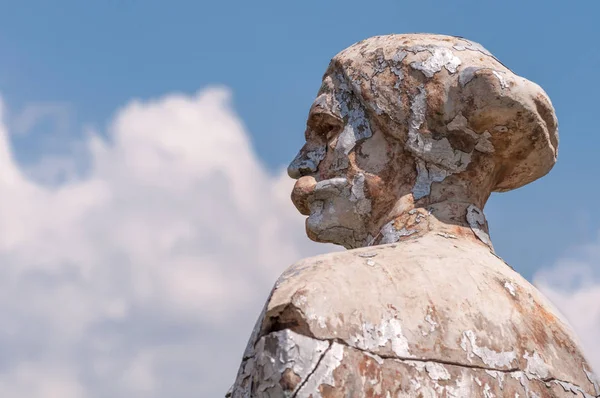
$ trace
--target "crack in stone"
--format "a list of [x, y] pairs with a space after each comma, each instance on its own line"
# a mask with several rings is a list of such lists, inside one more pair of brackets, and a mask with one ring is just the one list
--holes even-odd
[[[517, 367], [507, 369], [495, 368], [440, 359], [429, 359], [425, 358], [381, 355], [368, 350], [356, 347], [349, 344], [344, 340], [339, 338], [331, 339], [318, 338], [310, 333], [299, 333], [299, 331], [290, 329], [296, 333], [315, 340], [328, 342], [329, 346], [323, 352], [314, 367], [297, 388], [291, 398], [296, 398], [304, 386], [309, 382], [311, 378], [317, 371], [323, 360], [335, 343], [362, 352], [378, 361], [391, 360], [405, 363], [410, 362], [431, 363], [487, 371], [499, 372], [508, 375], [514, 373], [520, 373], [530, 380], [537, 380], [546, 384], [553, 383], [560, 385], [564, 389], [565, 385], [574, 387], [587, 398], [600, 398], [600, 395], [593, 395], [587, 394], [583, 388], [570, 382], [553, 377], [539, 378]], [[269, 331], [259, 337], [256, 342], [270, 333], [273, 331]], [[243, 359], [245, 361], [256, 356], [254, 354]]]
[[[297, 388], [293, 395], [292, 394], [291, 398], [295, 398], [302, 389], [317, 370], [323, 359], [330, 350], [332, 346], [332, 344], [329, 340], [329, 345], [327, 348], [320, 357], [315, 366], [305, 378]], [[322, 341], [328, 341], [326, 340], [321, 340]], [[320, 340], [320, 339], [314, 339], [316, 340]]]
[[[318, 338], [313, 335], [304, 334], [305, 336], [316, 340], [329, 342], [329, 347], [325, 351], [317, 363], [315, 367], [302, 383], [302, 385], [306, 384], [310, 378], [316, 371], [325, 355], [331, 348], [334, 342], [346, 347], [351, 348], [377, 358], [384, 360], [394, 360], [404, 362], [438, 363], [439, 364], [480, 370], [500, 372], [506, 374], [517, 373], [519, 372], [529, 379], [536, 379], [542, 382], [547, 383], [553, 382], [570, 384], [579, 388], [582, 393], [584, 393], [583, 388], [570, 382], [551, 377], [542, 379], [536, 377], [517, 367], [506, 369], [496, 368], [458, 362], [440, 359], [432, 359], [413, 357], [408, 357], [384, 355], [377, 354], [369, 350], [359, 348], [348, 344], [345, 340], [337, 338], [333, 339], [328, 339]], [[593, 398], [600, 398], [600, 396], [587, 395]], [[298, 388], [296, 395], [300, 390]]]
[[[345, 341], [338, 339], [333, 339], [335, 342], [348, 347], [385, 360], [395, 360], [403, 362], [407, 361], [428, 363], [427, 362], [437, 363], [445, 365], [455, 366], [459, 367], [501, 372], [505, 373], [509, 373], [523, 371], [518, 368], [503, 369], [463, 363], [440, 359], [432, 359], [413, 357], [408, 357], [384, 355], [374, 353], [368, 350], [348, 345]], [[332, 340], [325, 339], [325, 341], [330, 341]]]

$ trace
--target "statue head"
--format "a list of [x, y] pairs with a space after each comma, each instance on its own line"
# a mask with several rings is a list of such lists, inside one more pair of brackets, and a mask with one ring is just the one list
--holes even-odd
[[305, 135], [306, 143], [288, 168], [289, 175], [297, 180], [292, 195], [293, 202], [302, 214], [309, 216], [306, 223], [307, 234], [313, 240], [338, 244], [351, 248], [396, 241], [419, 231], [408, 227], [421, 223], [419, 219], [431, 214], [442, 224], [478, 224], [483, 231], [487, 228], [482, 210], [491, 193], [512, 190], [538, 179], [550, 171], [556, 161], [558, 144], [557, 121], [549, 98], [539, 86], [513, 73], [480, 45], [458, 37], [421, 34], [376, 36], [353, 45], [334, 57], [324, 75], [322, 85], [310, 110]]

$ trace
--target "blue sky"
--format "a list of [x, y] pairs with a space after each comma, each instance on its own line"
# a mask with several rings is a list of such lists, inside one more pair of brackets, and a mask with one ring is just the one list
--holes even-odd
[[[600, 85], [596, 72], [600, 69], [599, 29], [596, 24], [600, 6], [594, 2], [522, 1], [323, 1], [288, 2], [115, 0], [91, 1], [60, 0], [54, 1], [0, 2], [0, 89], [6, 110], [6, 121], [13, 153], [22, 170], [38, 170], [31, 178], [42, 186], [58, 189], [69, 184], [43, 181], [40, 168], [60, 166], [42, 162], [50, 157], [75, 160], [75, 172], [83, 181], [93, 168], [85, 145], [91, 133], [98, 135], [108, 147], [127, 130], [115, 121], [120, 114], [143, 125], [144, 121], [130, 104], [137, 99], [144, 110], [160, 112], [169, 94], [179, 93], [190, 103], [195, 103], [194, 95], [212, 87], [221, 87], [231, 94], [232, 105], [223, 113], [243, 126], [242, 142], [249, 138], [249, 157], [258, 156], [259, 171], [265, 169], [274, 180], [301, 147], [306, 116], [330, 58], [346, 47], [369, 36], [392, 33], [425, 32], [459, 35], [482, 44], [516, 73], [541, 85], [549, 95], [558, 114], [560, 139], [559, 162], [547, 177], [514, 192], [493, 195], [485, 208], [497, 253], [530, 280], [537, 273], [573, 259], [591, 266], [593, 276], [600, 267], [596, 251], [579, 248], [597, 245], [600, 230], [598, 150], [600, 146], [597, 121]], [[257, 308], [250, 307], [225, 365], [231, 367], [239, 354]], [[198, 156], [214, 156], [212, 166], [239, 156], [225, 147], [207, 145], [198, 149]], [[239, 127], [205, 128], [199, 124], [198, 133], [215, 143]], [[196, 100], [200, 104], [220, 104], [222, 93], [209, 93]], [[244, 226], [251, 234], [261, 221], [249, 221]], [[270, 271], [268, 282], [288, 263]], [[166, 122], [164, 136], [177, 135]], [[216, 330], [217, 326], [206, 323], [200, 330]], [[292, 251], [303, 256], [315, 248]], [[234, 175], [245, 170], [226, 169]], [[262, 290], [254, 304], [260, 306]], [[198, 191], [199, 199], [209, 191]]]
[[[589, 1], [578, 6], [565, 2], [383, 1], [368, 6], [363, 2], [225, 2], [163, 1], [117, 0], [88, 2], [66, 1], [37, 3], [31, 8], [22, 2], [5, 2], [0, 19], [0, 49], [3, 61], [0, 67], [0, 84], [9, 109], [17, 111], [30, 102], [68, 103], [70, 119], [68, 131], [60, 136], [81, 134], [85, 126], [104, 127], [116, 108], [133, 98], [149, 99], [170, 92], [192, 93], [207, 86], [224, 85], [233, 90], [235, 108], [250, 132], [253, 146], [264, 163], [273, 170], [287, 163], [301, 145], [306, 115], [329, 59], [346, 46], [377, 33], [430, 32], [458, 35], [480, 42], [517, 73], [540, 84], [549, 93], [558, 114], [560, 129], [560, 161], [548, 177], [518, 191], [492, 197], [487, 210], [497, 251], [529, 278], [536, 268], [548, 264], [570, 246], [593, 238], [600, 227], [600, 213], [595, 208], [595, 199], [600, 193], [596, 152], [600, 145], [595, 119], [600, 83], [594, 77], [600, 65], [600, 50], [597, 45], [598, 30], [595, 26], [598, 6]], [[30, 135], [13, 138], [19, 161], [33, 162], [49, 150], [35, 133], [57, 134], [55, 121], [40, 121]], [[69, 151], [66, 143], [54, 142], [49, 146], [55, 151]]]

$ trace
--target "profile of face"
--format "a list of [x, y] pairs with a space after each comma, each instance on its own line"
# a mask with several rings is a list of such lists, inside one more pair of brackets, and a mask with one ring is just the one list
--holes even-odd
[[378, 36], [355, 44], [334, 57], [324, 75], [322, 85], [310, 110], [305, 135], [306, 143], [288, 168], [288, 174], [297, 181], [292, 193], [292, 200], [300, 212], [307, 216], [306, 229], [311, 240], [334, 243], [349, 248], [392, 242], [390, 237], [409, 232], [393, 223], [400, 217], [440, 203], [464, 203], [482, 210], [491, 192], [515, 189], [545, 175], [556, 162], [558, 142], [556, 117], [548, 97], [539, 86], [514, 74], [478, 44], [456, 37], [417, 34]]

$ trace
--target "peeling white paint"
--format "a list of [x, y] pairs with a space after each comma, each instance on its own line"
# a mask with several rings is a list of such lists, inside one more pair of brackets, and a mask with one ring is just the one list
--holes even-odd
[[467, 352], [467, 358], [471, 363], [473, 355], [474, 355], [480, 358], [483, 363], [490, 367], [497, 368], [505, 368], [510, 366], [512, 362], [516, 360], [516, 354], [514, 351], [498, 352], [485, 347], [478, 346], [476, 342], [476, 337], [473, 331], [468, 330], [463, 333], [461, 341], [461, 348]]
[[505, 281], [504, 286], [509, 292], [512, 296], [516, 296], [516, 289], [514, 285], [508, 281]]
[[415, 230], [408, 230], [404, 227], [398, 231], [394, 225], [394, 219], [383, 226], [381, 230], [382, 240], [381, 238], [380, 244], [385, 244], [394, 243], [399, 241], [401, 237], [409, 236], [418, 232]]
[[494, 70], [492, 70], [492, 72], [497, 79], [499, 80], [501, 88], [504, 89], [508, 88], [509, 86], [505, 78], [501, 72]]
[[256, 367], [258, 368], [255, 374], [256, 390], [259, 394], [268, 391], [270, 396], [287, 396], [279, 382], [286, 369], [290, 369], [302, 380], [291, 394], [293, 394], [305, 379], [310, 375], [329, 346], [329, 342], [317, 340], [298, 334], [286, 329], [281, 331], [271, 333], [261, 338], [257, 345]]
[[298, 178], [303, 175], [311, 174], [316, 172], [320, 163], [324, 158], [326, 153], [326, 145], [322, 145], [308, 151], [301, 150], [290, 164], [288, 168], [288, 174], [293, 178]]
[[428, 332], [424, 332], [424, 336], [430, 333], [433, 333], [439, 325], [433, 318], [432, 315], [433, 311], [431, 307], [428, 307], [427, 313], [425, 317], [425, 321], [430, 325], [429, 331]]
[[309, 207], [310, 215], [306, 222], [308, 228], [314, 231], [318, 231], [321, 230], [320, 226], [323, 221], [323, 210], [324, 202], [320, 200], [316, 200], [309, 202]]
[[419, 70], [426, 76], [430, 78], [432, 77], [444, 67], [450, 73], [456, 73], [458, 67], [461, 63], [461, 60], [455, 56], [451, 49], [444, 47], [430, 47], [426, 49], [432, 54], [423, 62], [412, 62], [410, 66], [414, 69]]
[[600, 395], [600, 378], [599, 378], [593, 373], [584, 367], [583, 370], [587, 377], [589, 381], [593, 384], [595, 391], [595, 392], [599, 397]]
[[367, 214], [371, 211], [371, 202], [365, 195], [365, 178], [364, 174], [360, 173], [354, 177], [352, 184], [351, 189], [350, 201], [356, 202], [356, 209], [357, 213], [362, 215]]
[[527, 362], [525, 372], [532, 375], [536, 376], [540, 378], [546, 378], [549, 374], [549, 370], [546, 364], [537, 352], [533, 352], [533, 355], [531, 355], [527, 352], [522, 356]]
[[[254, 357], [249, 358], [243, 363], [235, 383], [228, 394], [233, 398], [270, 397], [289, 397], [293, 395], [307, 377], [312, 373], [323, 354], [329, 346], [329, 342], [317, 340], [298, 334], [289, 330], [283, 330], [265, 335], [257, 342]], [[294, 391], [284, 391], [280, 383], [280, 379], [287, 369], [291, 370], [300, 380]]]
[[504, 381], [505, 373], [498, 371], [485, 370], [486, 373], [498, 381], [498, 382], [500, 389], [503, 389], [503, 385]]
[[363, 354], [373, 359], [380, 365], [384, 364], [384, 359], [381, 357], [375, 354], [364, 351]]
[[483, 391], [484, 398], [494, 398], [495, 396], [491, 391], [491, 389], [489, 385], [487, 384], [485, 384]]
[[425, 369], [429, 375], [430, 378], [434, 380], [450, 380], [451, 376], [447, 369], [443, 365], [439, 363], [433, 362], [425, 362]]
[[338, 368], [342, 361], [344, 354], [344, 346], [338, 343], [334, 342], [322, 358], [320, 363], [296, 395], [297, 398], [318, 398], [322, 397], [319, 391], [319, 386], [326, 384], [335, 387], [335, 381], [332, 373]]
[[417, 160], [416, 164], [417, 168], [417, 178], [412, 190], [414, 200], [417, 200], [430, 194], [431, 190], [431, 186], [433, 182], [442, 182], [449, 174], [448, 172], [434, 165], [430, 165], [427, 167], [425, 162], [421, 160]]
[[459, 76], [459, 82], [462, 87], [466, 86], [475, 76], [476, 72], [482, 69], [485, 69], [482, 67], [478, 67], [470, 66], [465, 68], [464, 68], [460, 71]]
[[[371, 137], [372, 133], [369, 121], [366, 115], [364, 107], [356, 96], [351, 91], [345, 76], [338, 72], [335, 76], [336, 84], [334, 109], [339, 113], [344, 122], [344, 127], [338, 137], [334, 152], [335, 158], [333, 166], [334, 170], [344, 169], [348, 167], [348, 161], [347, 156], [355, 146], [357, 141]], [[355, 87], [359, 87], [356, 83]]]
[[403, 50], [399, 50], [391, 59], [390, 70], [396, 75], [398, 79], [393, 88], [399, 89], [401, 84], [404, 77], [404, 74], [401, 67], [402, 66], [402, 62], [405, 58], [407, 56], [407, 52]]
[[488, 56], [495, 58], [491, 53], [480, 44], [466, 39], [461, 38], [460, 40], [464, 42], [464, 44], [457, 44], [453, 46], [453, 48], [459, 51], [464, 51], [468, 50], [472, 51], [476, 51]]
[[383, 347], [390, 345], [392, 350], [398, 357], [403, 358], [411, 357], [407, 338], [403, 334], [400, 320], [393, 318], [383, 320], [381, 324], [375, 325], [365, 322], [360, 327], [360, 333], [350, 337], [349, 345], [359, 349], [373, 352], [378, 350]]
[[586, 398], [591, 397], [589, 398], [593, 398], [592, 396], [586, 393], [579, 387], [571, 383], [559, 380], [554, 380], [551, 382], [558, 384], [563, 388], [565, 392], [570, 392], [576, 395], [580, 393]]
[[484, 229], [486, 222], [485, 217], [483, 211], [476, 207], [475, 205], [471, 204], [467, 209], [466, 219], [470, 227], [473, 232], [481, 241], [487, 245], [493, 250], [492, 242], [488, 234]]
[[435, 164], [452, 173], [457, 173], [465, 170], [470, 162], [471, 158], [470, 154], [453, 148], [447, 138], [436, 140], [420, 133], [420, 129], [425, 120], [426, 108], [426, 92], [424, 86], [420, 85], [418, 94], [414, 96], [411, 106], [411, 116], [409, 120], [408, 140], [406, 144], [407, 149], [426, 162]]
[[448, 239], [456, 239], [458, 238], [454, 235], [449, 233], [443, 232], [437, 232], [439, 233], [435, 233], [438, 235]]
[[326, 199], [332, 196], [337, 196], [341, 195], [344, 190], [348, 185], [348, 179], [341, 177], [333, 178], [317, 182], [314, 189], [314, 197], [318, 200]]
[[417, 163], [417, 180], [413, 189], [413, 195], [416, 200], [422, 197], [429, 195], [432, 182], [441, 182], [450, 174], [462, 172], [466, 169], [471, 160], [471, 154], [453, 148], [447, 138], [436, 140], [431, 137], [421, 134], [420, 129], [425, 120], [426, 108], [426, 92], [424, 86], [420, 85], [418, 88], [420, 92], [414, 96], [411, 103], [411, 113], [408, 125], [408, 138], [406, 144], [406, 148], [418, 158]]
[[456, 388], [450, 386], [446, 386], [446, 390], [448, 397], [455, 398], [464, 398], [472, 396], [473, 391], [471, 381], [472, 374], [470, 375], [467, 373], [462, 373], [460, 379], [456, 383]]

